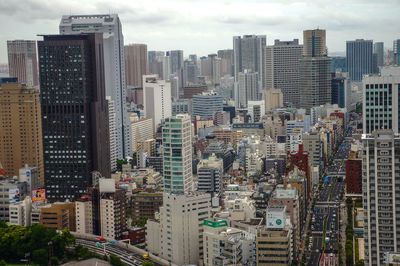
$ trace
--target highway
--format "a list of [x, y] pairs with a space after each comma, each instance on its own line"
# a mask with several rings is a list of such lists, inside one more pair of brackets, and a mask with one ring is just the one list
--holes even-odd
[[319, 264], [322, 253], [338, 253], [339, 235], [339, 216], [340, 194], [343, 188], [344, 190], [345, 170], [345, 164], [349, 153], [351, 142], [351, 137], [346, 137], [338, 148], [338, 149], [330, 165], [327, 166], [327, 180], [323, 179], [323, 184], [319, 193], [316, 197], [311, 222], [309, 226], [311, 231], [310, 243], [308, 247], [308, 261], [307, 265], [313, 266]]
[[[140, 265], [145, 261], [140, 255], [127, 250], [121, 247], [112, 245], [107, 245], [106, 248], [106, 253], [109, 254], [113, 254], [118, 256], [121, 260], [121, 261], [127, 265], [131, 266]], [[95, 251], [100, 254], [103, 254], [104, 249], [102, 245], [102, 247], [98, 247], [95, 245], [99, 242], [98, 241], [83, 239], [79, 239], [77, 238], [75, 243], [89, 248]], [[162, 265], [153, 261], [154, 265]]]

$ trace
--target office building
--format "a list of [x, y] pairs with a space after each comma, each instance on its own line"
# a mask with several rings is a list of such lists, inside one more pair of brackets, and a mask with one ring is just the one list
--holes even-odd
[[223, 171], [223, 159], [217, 158], [214, 154], [206, 159], [201, 159], [197, 166], [198, 182], [198, 191], [211, 193], [219, 196], [222, 191], [223, 179], [222, 181]]
[[362, 158], [359, 158], [357, 152], [350, 152], [349, 157], [346, 163], [346, 193], [349, 194], [362, 194]]
[[126, 85], [128, 86], [143, 87], [143, 80], [142, 76], [147, 74], [147, 44], [130, 44], [124, 47], [125, 65]]
[[158, 215], [155, 220], [149, 219], [146, 225], [146, 244], [148, 251], [177, 265], [182, 265], [189, 264], [200, 265], [200, 261], [203, 260], [203, 234], [204, 220], [209, 219], [211, 216], [210, 195], [198, 192], [194, 193], [181, 195], [166, 193], [163, 196], [163, 204]]
[[165, 56], [165, 52], [161, 51], [148, 51], [147, 55], [148, 69], [148, 73], [151, 74], [158, 74], [161, 76], [159, 72], [159, 63], [157, 59], [157, 58], [161, 56]]
[[207, 86], [203, 85], [192, 85], [190, 86], [185, 86], [183, 89], [183, 98], [186, 99], [192, 99], [194, 95], [200, 94], [207, 91]]
[[250, 115], [251, 120], [253, 123], [257, 123], [262, 121], [262, 118], [265, 114], [265, 102], [263, 101], [248, 101], [248, 115]]
[[158, 212], [160, 207], [162, 207], [163, 203], [163, 193], [140, 192], [132, 195], [129, 205], [132, 214], [131, 218], [134, 223], [142, 222], [145, 219], [154, 219], [156, 212]]
[[256, 240], [256, 261], [257, 265], [269, 266], [286, 265], [284, 266], [291, 265], [293, 259], [294, 259], [292, 255], [294, 247], [292, 241], [292, 232], [290, 219], [286, 219], [286, 208], [281, 206], [282, 207], [268, 207], [266, 215], [266, 224], [265, 228], [258, 230]]
[[[39, 57], [42, 118], [45, 180], [47, 199], [51, 201], [79, 198], [92, 183], [91, 172], [98, 171], [102, 176], [110, 177], [109, 115], [105, 90], [103, 56], [103, 37], [99, 34], [81, 34], [77, 35], [43, 35], [43, 41], [38, 42]], [[58, 54], [68, 54], [68, 57], [59, 57]]]
[[165, 124], [162, 130], [163, 144], [163, 163], [164, 185], [164, 192], [185, 193], [193, 190], [192, 163], [192, 141], [191, 120], [189, 115], [185, 114], [178, 114], [178, 115], [171, 117], [165, 119]]
[[158, 124], [160, 124], [163, 120], [172, 115], [171, 104], [171, 84], [163, 80], [158, 79], [157, 75], [147, 75], [143, 77], [143, 87], [144, 109], [144, 113], [145, 117], [153, 119], [153, 133], [156, 129]]
[[363, 133], [367, 134], [371, 133], [375, 130], [382, 129], [393, 129], [394, 133], [399, 133], [399, 104], [398, 106], [399, 94], [398, 89], [400, 85], [400, 67], [393, 67], [388, 69], [398, 70], [399, 73], [391, 73], [390, 71], [387, 73], [383, 70], [380, 75], [374, 74], [364, 76], [363, 81]]
[[[374, 54], [376, 54], [377, 60], [377, 67], [384, 66], [384, 43], [382, 42], [377, 42], [375, 43], [374, 44]], [[375, 73], [377, 73], [376, 71]]]
[[347, 72], [346, 57], [343, 57], [337, 56], [335, 57], [331, 57], [331, 73], [340, 72]]
[[200, 116], [202, 120], [203, 119], [208, 119], [213, 117], [213, 112], [220, 111], [224, 110], [223, 109], [223, 98], [215, 93], [213, 92], [210, 92], [206, 93], [201, 93], [203, 94], [194, 95], [192, 100], [193, 106], [193, 115], [196, 116]]
[[234, 76], [234, 54], [233, 49], [225, 49], [223, 50], [218, 50], [217, 53], [218, 58], [222, 59], [221, 60], [221, 77], [226, 76], [224, 75], [230, 76]]
[[25, 166], [19, 169], [19, 173], [18, 180], [21, 182], [26, 182], [27, 184], [27, 191], [29, 191], [43, 187], [42, 182], [40, 178], [39, 171], [37, 167], [30, 167], [27, 163]]
[[264, 100], [265, 110], [266, 111], [270, 111], [273, 109], [277, 108], [284, 107], [284, 100], [283, 94], [281, 89], [265, 89], [267, 90], [263, 90], [262, 97], [263, 102]]
[[395, 65], [400, 66], [400, 39], [396, 39], [398, 40], [394, 40], [393, 45], [393, 54], [394, 60], [393, 60]]
[[216, 265], [253, 265], [255, 260], [254, 253], [254, 244], [255, 236], [245, 231], [236, 228], [228, 227], [227, 220], [221, 220], [212, 219], [208, 220], [204, 220], [203, 246], [204, 254], [204, 258], [203, 265], [207, 266]]
[[1, 127], [0, 140], [0, 160], [8, 176], [18, 176], [19, 170], [27, 164], [31, 166], [37, 167], [42, 187], [44, 184], [44, 171], [41, 112], [40, 95], [39, 90], [31, 87], [27, 87], [18, 83], [3, 83], [0, 88], [0, 123]]
[[179, 99], [172, 102], [172, 115], [174, 116], [178, 114], [192, 114], [192, 103], [190, 100], [184, 99]]
[[76, 231], [76, 226], [75, 221], [76, 223], [75, 212], [75, 203], [67, 202], [54, 202], [54, 203], [46, 205], [40, 208], [41, 212], [40, 213], [39, 224], [49, 228], [52, 228], [56, 230], [60, 230], [67, 229], [74, 232]]
[[265, 89], [281, 89], [283, 94], [283, 98], [284, 103], [289, 103], [298, 106], [300, 99], [299, 89], [300, 81], [300, 60], [302, 56], [303, 45], [300, 45], [298, 39], [294, 39], [293, 41], [285, 41], [275, 40], [274, 45], [265, 47], [264, 50], [265, 55], [264, 60], [265, 75], [264, 76]]
[[237, 92], [238, 92], [237, 96], [235, 100], [236, 107], [242, 108], [246, 108], [248, 105], [248, 101], [257, 101], [259, 98], [258, 81], [259, 77], [258, 73], [251, 72], [247, 70], [243, 72], [238, 73], [238, 88]]
[[124, 45], [124, 38], [122, 32], [122, 26], [119, 18], [117, 14], [111, 14], [107, 15], [77, 15], [63, 16], [59, 26], [60, 34], [64, 35], [68, 34], [91, 33], [103, 33], [103, 50], [104, 78], [106, 94], [114, 101], [116, 117], [115, 125], [116, 137], [116, 144], [117, 158], [124, 158], [132, 155], [131, 148], [131, 140], [130, 123], [126, 105], [126, 87], [125, 68]]
[[331, 104], [336, 104], [341, 108], [345, 108], [349, 113], [351, 106], [351, 89], [350, 80], [347, 73], [336, 72], [332, 78], [332, 82], [331, 89], [332, 89], [331, 96]]
[[18, 82], [25, 85], [29, 87], [38, 86], [38, 65], [36, 51], [36, 41], [30, 40], [14, 40], [12, 41], [7, 41], [8, 58], [9, 76], [18, 78]]
[[148, 139], [152, 139], [153, 137], [153, 120], [150, 118], [139, 118], [131, 113], [130, 120], [131, 120], [132, 144], [132, 150], [134, 153], [138, 151], [137, 147], [137, 143]]
[[9, 221], [10, 225], [25, 226], [30, 226], [31, 224], [31, 215], [32, 203], [31, 198], [32, 197], [28, 196], [23, 200], [18, 202], [13, 202], [9, 204]]
[[387, 265], [383, 262], [385, 252], [392, 252], [400, 249], [400, 243], [396, 240], [400, 234], [400, 229], [397, 225], [398, 223], [400, 210], [398, 204], [394, 204], [398, 201], [399, 190], [398, 187], [398, 175], [396, 171], [400, 166], [398, 158], [400, 151], [400, 136], [391, 130], [377, 130], [370, 134], [366, 134], [362, 136], [363, 146], [363, 164], [362, 168], [363, 174], [362, 188], [363, 196], [364, 220], [364, 235], [365, 265]]
[[358, 39], [354, 41], [346, 41], [346, 61], [347, 67], [350, 77], [351, 81], [361, 81], [364, 74], [369, 74], [374, 72], [373, 63], [373, 41], [371, 40]]
[[175, 74], [180, 70], [183, 68], [183, 50], [174, 50], [170, 51], [167, 51], [166, 55], [170, 57], [170, 72], [171, 74]]
[[258, 73], [257, 80], [257, 94], [261, 93], [264, 88], [264, 65], [263, 60], [264, 54], [264, 48], [266, 45], [266, 35], [245, 35], [241, 37], [239, 36], [233, 36], [233, 49], [234, 71], [235, 83], [239, 83], [239, 73], [242, 73], [246, 71], [251, 72]]
[[303, 33], [304, 46], [303, 44], [303, 56], [300, 62], [300, 102], [299, 107], [306, 109], [307, 113], [309, 113], [309, 109], [315, 106], [323, 105], [331, 101], [331, 59], [327, 56], [326, 39], [326, 31], [317, 29], [315, 30], [305, 30]]
[[188, 85], [192, 85], [197, 83], [198, 71], [197, 61], [186, 60], [184, 62], [184, 86]]
[[6, 222], [10, 222], [9, 214], [10, 216], [9, 210], [10, 204], [14, 202], [18, 202], [23, 199], [28, 195], [27, 186], [27, 182], [17, 182], [13, 179], [9, 178], [0, 178], [0, 221]]

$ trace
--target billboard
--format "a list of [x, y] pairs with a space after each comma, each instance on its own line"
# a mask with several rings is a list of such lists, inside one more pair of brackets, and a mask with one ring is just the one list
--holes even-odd
[[35, 189], [37, 190], [32, 190], [32, 202], [45, 202], [46, 198], [46, 190], [44, 189]]
[[13, 189], [9, 189], [9, 202], [16, 202], [20, 201], [20, 193], [19, 188], [11, 188]]

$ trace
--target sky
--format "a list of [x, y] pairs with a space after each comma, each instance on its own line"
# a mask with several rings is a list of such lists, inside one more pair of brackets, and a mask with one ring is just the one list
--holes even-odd
[[345, 54], [345, 40], [366, 39], [385, 42], [385, 48], [392, 48], [393, 39], [400, 39], [400, 0], [335, 0], [331, 1], [321, 0], [111, 0], [0, 0], [0, 63], [7, 63], [6, 41], [17, 39], [40, 39], [37, 34], [57, 34], [61, 15], [105, 14], [118, 13], [121, 19], [125, 43], [144, 43], [148, 45], [148, 50], [184, 50], [184, 57], [194, 53], [201, 56], [213, 53], [220, 49], [232, 49], [232, 36], [250, 34], [258, 34], [267, 35], [267, 45], [272, 45], [275, 39], [290, 40], [298, 38], [302, 44], [302, 31], [308, 29], [326, 29], [328, 52], [332, 54]]

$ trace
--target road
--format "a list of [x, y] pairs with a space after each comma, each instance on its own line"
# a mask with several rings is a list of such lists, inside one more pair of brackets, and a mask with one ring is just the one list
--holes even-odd
[[[116, 255], [120, 258], [122, 262], [129, 266], [140, 265], [144, 262], [144, 259], [138, 254], [136, 254], [118, 246], [108, 245], [106, 247], [106, 251], [108, 254], [112, 254]], [[100, 251], [97, 253], [103, 254], [103, 247], [98, 247], [95, 245], [99, 242], [85, 239], [76, 239], [76, 243], [89, 248], [93, 250]], [[160, 264], [153, 262], [155, 266], [156, 265], [160, 265]]]
[[338, 149], [332, 161], [327, 167], [327, 180], [323, 179], [323, 185], [316, 197], [310, 227], [312, 233], [311, 234], [309, 248], [309, 253], [307, 265], [313, 266], [318, 264], [322, 253], [338, 253], [339, 237], [339, 208], [341, 201], [340, 196], [341, 192], [344, 188], [345, 172], [345, 165], [349, 154], [351, 142], [351, 132], [347, 132], [347, 134], [343, 141], [338, 147]]

